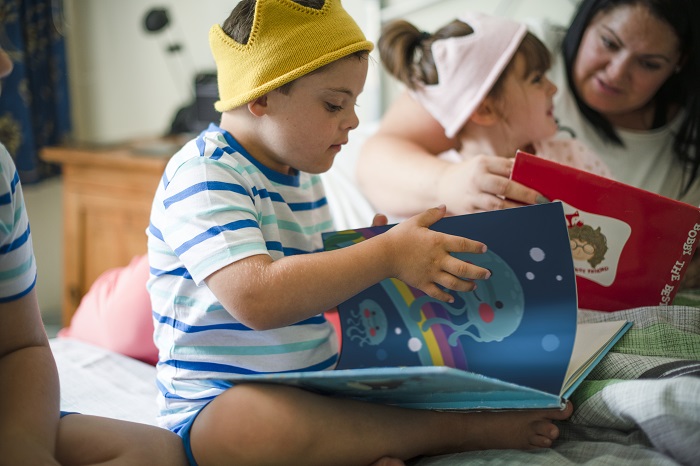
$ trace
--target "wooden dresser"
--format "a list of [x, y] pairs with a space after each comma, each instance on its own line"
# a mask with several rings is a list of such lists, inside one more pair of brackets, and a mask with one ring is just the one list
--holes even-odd
[[133, 256], [146, 253], [147, 248], [145, 231], [148, 226], [152, 199], [168, 159], [179, 146], [173, 141], [149, 143], [138, 143], [107, 147], [47, 147], [42, 150], [41, 157], [45, 161], [61, 165], [63, 175], [63, 210], [64, 222], [63, 239], [64, 259], [62, 302], [62, 324], [68, 324], [82, 297], [97, 277], [107, 269], [128, 264]]

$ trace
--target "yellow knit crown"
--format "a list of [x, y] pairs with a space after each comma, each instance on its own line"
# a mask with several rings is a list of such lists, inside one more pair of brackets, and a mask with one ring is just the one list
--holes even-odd
[[251, 33], [247, 44], [240, 44], [227, 35], [218, 24], [211, 27], [209, 34], [209, 42], [217, 67], [219, 98], [214, 107], [222, 113], [251, 101], [289, 82], [338, 59], [361, 50], [371, 51], [374, 45], [367, 40], [358, 25], [342, 7], [340, 0], [325, 0], [324, 8], [318, 9], [302, 6], [290, 0], [257, 0]]

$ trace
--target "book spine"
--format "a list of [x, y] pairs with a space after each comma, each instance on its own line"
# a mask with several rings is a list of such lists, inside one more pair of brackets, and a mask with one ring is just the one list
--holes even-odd
[[671, 305], [678, 290], [682, 278], [689, 267], [694, 255], [697, 246], [698, 236], [700, 233], [700, 212], [694, 224], [689, 227], [688, 233], [685, 242], [682, 243], [676, 260], [668, 274], [668, 279], [665, 286], [661, 288], [659, 305]]

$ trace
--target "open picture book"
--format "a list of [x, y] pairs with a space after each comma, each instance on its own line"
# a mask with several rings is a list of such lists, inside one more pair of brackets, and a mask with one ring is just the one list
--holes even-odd
[[643, 306], [668, 305], [672, 303], [695, 252], [700, 226], [700, 209], [694, 206], [581, 170], [522, 152], [517, 152], [511, 179], [538, 191], [551, 200], [562, 202], [568, 227], [577, 282], [579, 306], [584, 309], [611, 311]]
[[[577, 289], [563, 206], [559, 201], [554, 203], [444, 218], [434, 224], [431, 229], [480, 241], [489, 247], [484, 254], [454, 254], [460, 258], [492, 271], [490, 279], [477, 281], [477, 290], [470, 292], [451, 292], [455, 300], [451, 304], [434, 299], [396, 279], [386, 279], [340, 304], [338, 308], [342, 342], [336, 370], [233, 376], [231, 382], [259, 382], [288, 384], [327, 394], [407, 407], [442, 410], [560, 408], [578, 385], [632, 324], [625, 321], [577, 324]], [[388, 231], [391, 225], [324, 234], [324, 246], [328, 250], [350, 246]]]

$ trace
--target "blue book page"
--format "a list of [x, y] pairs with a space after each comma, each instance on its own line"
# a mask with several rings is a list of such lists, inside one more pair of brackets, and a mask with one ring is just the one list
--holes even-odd
[[327, 395], [353, 398], [365, 401], [412, 408], [445, 410], [552, 408], [562, 408], [561, 397], [464, 371], [443, 366], [419, 366], [417, 367], [393, 367], [271, 374], [244, 375], [232, 376], [230, 380], [235, 383], [260, 382], [290, 385]]
[[[451, 304], [438, 301], [396, 279], [388, 279], [367, 289], [341, 304], [338, 309], [342, 328], [342, 349], [337, 369], [409, 366], [447, 366], [556, 395], [560, 393], [573, 347], [576, 332], [577, 308], [575, 275], [563, 209], [560, 202], [444, 218], [432, 226], [434, 230], [461, 236], [484, 242], [489, 248], [486, 254], [458, 254], [459, 258], [492, 270], [490, 280], [479, 281], [476, 292], [452, 293], [456, 301]], [[326, 249], [348, 246], [386, 231], [391, 226], [360, 229], [324, 235]]]

